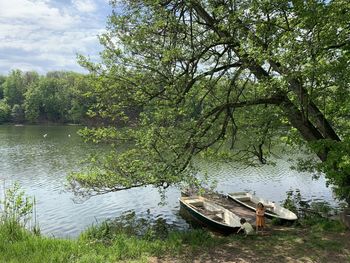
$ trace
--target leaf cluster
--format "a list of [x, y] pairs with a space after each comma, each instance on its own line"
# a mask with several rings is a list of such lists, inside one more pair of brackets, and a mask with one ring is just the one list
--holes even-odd
[[[332, 147], [321, 142], [330, 140], [346, 146], [342, 139], [348, 136], [348, 128], [349, 69], [349, 17], [345, 15], [349, 7], [348, 1], [336, 0], [327, 3], [323, 1], [294, 1], [282, 0], [260, 1], [180, 1], [134, 0], [113, 2], [114, 11], [109, 18], [107, 32], [99, 37], [105, 49], [102, 55], [103, 63], [95, 65], [81, 57], [81, 63], [89, 69], [93, 77], [93, 93], [97, 102], [90, 111], [90, 115], [106, 120], [104, 127], [85, 132], [87, 139], [97, 142], [110, 142], [115, 148], [91, 175], [71, 177], [71, 181], [96, 192], [106, 182], [110, 191], [150, 184], [163, 188], [184, 181], [191, 183], [197, 182], [193, 157], [200, 154], [236, 159], [255, 160], [265, 164], [273, 146], [282, 140], [291, 144], [321, 145], [323, 147], [310, 147], [322, 161], [326, 161]], [[130, 128], [119, 132], [120, 123]], [[122, 140], [131, 142], [127, 147], [121, 145]], [[347, 171], [343, 170], [344, 177], [348, 177]], [[336, 176], [331, 173], [329, 178]]]

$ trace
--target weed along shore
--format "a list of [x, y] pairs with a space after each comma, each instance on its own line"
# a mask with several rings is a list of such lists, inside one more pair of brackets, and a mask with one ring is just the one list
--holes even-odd
[[[87, 262], [91, 263], [120, 262], [282, 262], [350, 262], [350, 232], [340, 221], [324, 217], [321, 212], [329, 211], [330, 207], [311, 205], [315, 212], [308, 214], [298, 214], [299, 220], [290, 225], [282, 225], [276, 220], [268, 221], [266, 231], [250, 236], [246, 236], [242, 234], [221, 235], [212, 233], [206, 228], [182, 230], [181, 232], [160, 219], [155, 221], [149, 218], [140, 218], [133, 212], [126, 212], [119, 217], [91, 226], [83, 231], [76, 239], [68, 239], [49, 237], [41, 234], [35, 216], [35, 202], [25, 195], [17, 183], [11, 188], [7, 189], [1, 202], [0, 233], [0, 262], [24, 262], [28, 263], [47, 262]], [[289, 207], [295, 207], [298, 203], [291, 203]]]
[[0, 87], [0, 263], [113, 263], [117, 262], [260, 263], [350, 263], [350, 12], [350, 0], [132, 0], [22, 0], [10, 1], [0, 0], [1, 40]]
[[192, 230], [184, 232], [169, 232], [164, 237], [157, 236], [150, 228], [143, 236], [139, 236], [130, 229], [119, 229], [105, 223], [97, 227], [92, 227], [82, 233], [78, 239], [73, 240], [59, 239], [35, 235], [18, 226], [9, 228], [6, 222], [0, 225], [0, 262], [110, 262], [253, 262], [350, 262], [350, 232], [345, 230], [337, 221], [317, 222], [311, 226], [284, 227], [278, 226], [273, 226], [263, 235], [250, 236], [246, 237], [242, 235], [216, 236], [205, 230]]

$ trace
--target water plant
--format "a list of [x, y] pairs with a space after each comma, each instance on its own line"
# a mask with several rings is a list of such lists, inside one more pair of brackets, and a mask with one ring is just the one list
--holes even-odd
[[[295, 223], [303, 227], [310, 227], [313, 229], [320, 231], [330, 231], [337, 232], [344, 231], [345, 227], [339, 220], [335, 220], [336, 217], [334, 217], [337, 213], [337, 209], [331, 206], [328, 202], [324, 201], [305, 201], [301, 194], [299, 190], [293, 191], [292, 190], [287, 192], [287, 197], [282, 203], [283, 206], [297, 214], [299, 220]], [[278, 224], [282, 222], [273, 221], [272, 224]]]
[[35, 199], [25, 195], [25, 191], [21, 187], [17, 181], [12, 186], [6, 189], [4, 184], [4, 195], [2, 200], [0, 200], [0, 207], [1, 211], [0, 218], [0, 224], [2, 224], [8, 232], [10, 237], [14, 239], [22, 237], [22, 233], [26, 228], [33, 231], [36, 235], [40, 234], [40, 229], [36, 217], [35, 203]]

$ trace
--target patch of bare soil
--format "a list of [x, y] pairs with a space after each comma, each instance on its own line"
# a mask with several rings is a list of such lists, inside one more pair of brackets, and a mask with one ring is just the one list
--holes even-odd
[[154, 263], [168, 263], [172, 262], [197, 263], [223, 262], [232, 263], [253, 263], [258, 262], [281, 263], [333, 263], [331, 262], [341, 263], [350, 262], [350, 232], [336, 233], [322, 233], [321, 236], [315, 235], [309, 230], [285, 228], [280, 227], [271, 229], [263, 234], [259, 233], [257, 236], [235, 239], [224, 245], [209, 249], [194, 251], [189, 250], [181, 255], [174, 258], [168, 255], [162, 258], [149, 258], [149, 262]]

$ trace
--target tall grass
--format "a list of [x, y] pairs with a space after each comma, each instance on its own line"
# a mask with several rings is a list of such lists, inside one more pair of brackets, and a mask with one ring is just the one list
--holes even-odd
[[[298, 216], [298, 220], [294, 224], [300, 226], [310, 228], [318, 232], [323, 231], [338, 232], [342, 232], [347, 228], [338, 220], [334, 220], [337, 210], [328, 203], [324, 201], [311, 202], [307, 202], [303, 200], [301, 193], [297, 190], [296, 192], [292, 191], [287, 191], [287, 196], [282, 205], [286, 208], [294, 212]], [[273, 220], [273, 224], [277, 224], [282, 223], [278, 220]]]
[[[30, 263], [43, 262], [88, 262], [99, 263], [124, 261], [125, 262], [147, 262], [148, 257], [152, 256], [161, 257], [182, 258], [186, 255], [203, 254], [229, 243], [236, 244], [234, 248], [228, 248], [238, 250], [243, 245], [266, 251], [274, 247], [276, 243], [284, 241], [297, 248], [304, 246], [293, 240], [300, 240], [296, 230], [293, 234], [280, 232], [267, 239], [263, 237], [258, 236], [247, 239], [240, 236], [233, 236], [229, 237], [215, 236], [204, 230], [177, 231], [168, 227], [161, 221], [152, 222], [146, 218], [141, 219], [136, 217], [135, 213], [128, 213], [112, 221], [108, 221], [90, 227], [74, 240], [68, 240], [45, 237], [34, 233], [32, 228], [28, 227], [29, 215], [33, 216], [34, 211], [29, 209], [30, 203], [25, 197], [23, 192], [19, 190], [19, 187], [15, 187], [16, 191], [12, 191], [12, 195], [7, 194], [6, 201], [2, 201], [2, 213], [0, 224], [0, 262], [26, 262]], [[310, 248], [320, 251], [326, 246], [332, 246], [333, 250], [338, 252], [344, 249], [341, 243], [330, 240], [326, 242], [321, 239], [323, 228], [339, 231], [331, 226], [319, 228], [320, 221], [314, 224], [315, 232], [308, 234], [303, 232], [303, 238], [308, 239]], [[14, 204], [19, 206], [14, 208]]]
[[[10, 233], [6, 231], [6, 227], [3, 223], [0, 227], [0, 262], [109, 262], [124, 261], [128, 262], [132, 260], [138, 262], [143, 262], [147, 257], [152, 256], [160, 257], [167, 255], [178, 256], [185, 250], [191, 250], [195, 251], [201, 249], [209, 248], [219, 244], [225, 240], [225, 238], [212, 237], [208, 232], [201, 230], [196, 230], [188, 232], [171, 232], [165, 239], [159, 239], [155, 238], [151, 240], [142, 237], [134, 236], [130, 236], [124, 233], [119, 233], [115, 235], [110, 239], [104, 236], [104, 233], [97, 233], [104, 230], [98, 226], [90, 228], [87, 232], [83, 233], [77, 240], [69, 240], [57, 239], [34, 235], [30, 232], [18, 226], [16, 231]], [[16, 232], [21, 233], [14, 239], [10, 238], [11, 242], [9, 242], [9, 236]], [[105, 242], [107, 238], [111, 241]]]
[[208, 232], [201, 230], [186, 232], [172, 231], [161, 219], [154, 222], [146, 218], [137, 218], [135, 213], [127, 213], [112, 221], [108, 221], [90, 227], [75, 240], [55, 239], [41, 236], [38, 230], [35, 213], [35, 200], [26, 196], [17, 183], [11, 188], [7, 190], [1, 203], [0, 236], [0, 262], [106, 262], [127, 261], [146, 262], [147, 256], [161, 256], [165, 254], [179, 255], [185, 248], [195, 250], [214, 246], [224, 240], [212, 237]]
[[4, 184], [3, 190], [4, 189], [3, 199], [0, 200], [0, 223], [4, 232], [8, 233], [8, 237], [15, 240], [21, 236], [25, 228], [29, 229], [31, 231], [35, 234], [40, 234], [40, 229], [37, 222], [36, 217], [35, 202], [35, 198], [28, 197], [16, 181], [10, 188], [6, 189]]

